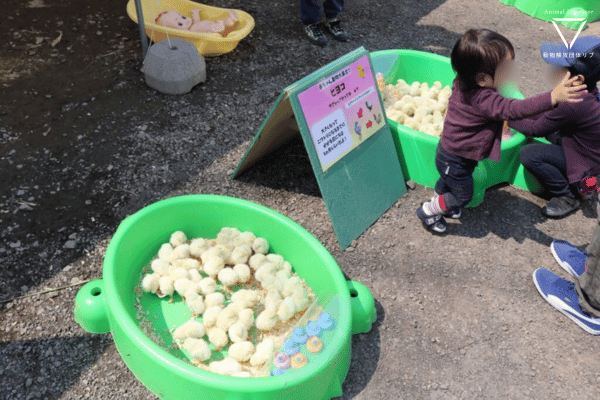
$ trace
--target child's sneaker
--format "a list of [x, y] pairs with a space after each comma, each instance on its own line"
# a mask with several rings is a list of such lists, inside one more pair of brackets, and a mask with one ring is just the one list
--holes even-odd
[[576, 210], [580, 208], [580, 201], [573, 197], [567, 196], [561, 196], [552, 198], [541, 211], [545, 215], [549, 217], [558, 218], [563, 217]]
[[326, 37], [319, 24], [312, 24], [310, 25], [305, 25], [305, 31], [307, 35], [310, 42], [320, 46], [324, 46], [328, 43], [328, 39]]
[[551, 252], [558, 264], [566, 271], [570, 274], [575, 277], [582, 275], [585, 271], [585, 264], [587, 257], [587, 253], [576, 248], [576, 247], [565, 241], [560, 241], [554, 240], [551, 244]]
[[440, 215], [429, 216], [425, 214], [421, 205], [416, 211], [417, 215], [427, 229], [432, 230], [436, 232], [441, 233], [445, 232], [446, 228], [447, 228], [447, 224], [444, 218]]
[[337, 40], [346, 42], [346, 41], [350, 40], [350, 38], [346, 31], [342, 28], [340, 21], [336, 18], [329, 20], [324, 24], [329, 31], [334, 37]]
[[451, 211], [446, 215], [450, 218], [454, 219], [458, 219], [462, 216], [462, 212], [460, 208], [459, 207], [458, 211]]
[[446, 231], [447, 227], [447, 223], [443, 216], [440, 216], [440, 219], [433, 224], [433, 225], [430, 229], [434, 231], [439, 233], [443, 233]]
[[579, 306], [579, 299], [576, 292], [574, 283], [563, 279], [546, 269], [539, 268], [533, 272], [533, 280], [536, 287], [540, 294], [547, 302], [572, 320], [583, 329], [587, 332], [593, 335], [600, 335], [600, 318], [592, 318], [585, 315], [581, 310]]

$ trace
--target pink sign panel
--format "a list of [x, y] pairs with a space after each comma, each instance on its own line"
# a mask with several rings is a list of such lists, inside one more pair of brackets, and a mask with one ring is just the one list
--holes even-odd
[[382, 106], [377, 91], [377, 87], [367, 54], [359, 59], [327, 77], [298, 95], [298, 99], [303, 111], [323, 171], [325, 171], [385, 125], [386, 121], [383, 115]]

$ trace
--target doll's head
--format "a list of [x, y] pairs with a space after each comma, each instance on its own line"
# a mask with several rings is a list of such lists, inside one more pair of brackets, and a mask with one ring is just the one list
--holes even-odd
[[515, 54], [513, 46], [507, 38], [493, 31], [486, 29], [470, 29], [456, 43], [451, 54], [451, 63], [454, 70], [457, 74], [457, 80], [460, 90], [465, 92], [482, 87], [499, 88], [510, 81], [513, 75]]
[[552, 43], [544, 42], [541, 47], [542, 57], [547, 64], [546, 73], [546, 80], [553, 86], [559, 83], [564, 77], [568, 70], [572, 76], [578, 77], [578, 81], [574, 84], [585, 84], [588, 91], [592, 91], [600, 80], [600, 36], [582, 36], [577, 39], [568, 48], [562, 43]]
[[156, 17], [155, 23], [159, 24], [166, 27], [185, 30], [189, 29], [193, 23], [192, 19], [184, 16], [176, 11], [172, 10], [168, 10], [161, 13]]

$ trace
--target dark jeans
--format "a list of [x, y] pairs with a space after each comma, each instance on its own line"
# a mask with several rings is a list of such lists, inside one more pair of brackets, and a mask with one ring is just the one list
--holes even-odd
[[567, 178], [567, 165], [565, 155], [562, 146], [554, 144], [534, 143], [523, 147], [520, 152], [520, 161], [527, 170], [532, 173], [545, 189], [555, 197], [567, 196], [574, 197]]
[[456, 211], [465, 206], [472, 200], [474, 189], [473, 173], [478, 161], [468, 159], [449, 153], [438, 144], [435, 160], [436, 167], [440, 175], [440, 177], [435, 186], [435, 192], [440, 195], [444, 195], [444, 200], [446, 207], [446, 211]]
[[587, 249], [586, 272], [576, 279], [576, 290], [580, 300], [580, 309], [594, 317], [600, 318], [600, 224], [595, 230], [591, 241]]
[[[304, 25], [309, 25], [318, 23], [321, 15], [321, 6], [318, 0], [300, 0], [300, 19]], [[323, 7], [326, 19], [334, 19], [344, 10], [345, 4], [345, 0], [324, 0]]]

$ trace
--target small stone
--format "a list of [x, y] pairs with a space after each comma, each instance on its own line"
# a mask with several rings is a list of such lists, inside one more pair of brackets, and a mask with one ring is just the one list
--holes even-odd
[[85, 203], [87, 205], [91, 205], [92, 203], [92, 201], [90, 200], [86, 200]]
[[22, 292], [26, 292], [28, 291], [28, 287], [24, 285], [25, 286], [23, 286], [20, 288]]
[[407, 180], [406, 183], [406, 185], [409, 189], [414, 190], [416, 188], [416, 184], [415, 182], [411, 180]]
[[346, 248], [346, 251], [351, 252], [352, 252], [356, 249], [354, 247], [350, 246]]
[[25, 381], [25, 385], [28, 389], [33, 383], [33, 382], [32, 378], [27, 378], [26, 383]]
[[76, 240], [68, 240], [64, 245], [63, 247], [66, 248], [71, 249], [75, 248], [77, 243]]

